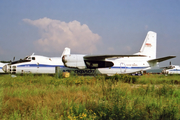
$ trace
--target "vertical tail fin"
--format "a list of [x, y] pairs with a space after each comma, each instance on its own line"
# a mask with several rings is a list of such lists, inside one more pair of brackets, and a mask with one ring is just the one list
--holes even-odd
[[62, 57], [64, 55], [69, 55], [70, 53], [70, 48], [68, 48], [66, 47], [63, 52], [61, 56]]
[[149, 58], [147, 59], [156, 59], [156, 49], [157, 35], [155, 32], [149, 31], [147, 34], [147, 35], [141, 48], [139, 52], [135, 54], [145, 55]]

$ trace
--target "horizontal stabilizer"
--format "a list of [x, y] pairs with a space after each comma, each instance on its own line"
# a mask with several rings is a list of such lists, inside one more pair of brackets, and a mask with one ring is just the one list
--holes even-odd
[[150, 62], [160, 62], [170, 59], [177, 57], [175, 56], [168, 56], [166, 57], [165, 57], [154, 59], [147, 61]]
[[84, 56], [84, 59], [87, 60], [103, 60], [107, 58], [112, 58], [125, 57], [147, 57], [144, 55], [88, 55]]

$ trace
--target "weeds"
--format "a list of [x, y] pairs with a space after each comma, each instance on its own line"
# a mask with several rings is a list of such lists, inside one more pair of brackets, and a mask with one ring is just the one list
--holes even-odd
[[179, 107], [180, 109], [179, 100], [180, 96], [179, 83], [180, 79], [179, 76], [148, 75], [140, 76], [118, 75], [110, 77], [101, 76], [91, 77], [85, 76], [87, 77], [73, 75], [68, 78], [64, 78], [55, 76], [26, 74], [22, 76], [20, 75], [14, 78], [11, 78], [10, 75], [6, 75], [0, 76], [0, 119], [85, 119], [146, 119], [179, 119], [180, 115]]

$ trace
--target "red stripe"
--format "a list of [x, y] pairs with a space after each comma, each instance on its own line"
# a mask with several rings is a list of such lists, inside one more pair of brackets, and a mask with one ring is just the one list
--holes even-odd
[[151, 46], [151, 44], [150, 43], [146, 43], [146, 45]]

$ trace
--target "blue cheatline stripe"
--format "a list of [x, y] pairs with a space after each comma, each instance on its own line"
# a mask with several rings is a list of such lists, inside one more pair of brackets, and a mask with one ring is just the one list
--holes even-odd
[[19, 65], [16, 67], [65, 67], [62, 65], [52, 65], [42, 64], [36, 65], [38, 64], [25, 64], [23, 65]]
[[[63, 68], [66, 66], [62, 65], [52, 65], [42, 64], [36, 65], [38, 64], [22, 64], [24, 65], [19, 65], [16, 67], [59, 67]], [[144, 69], [149, 67], [117, 67], [115, 66], [110, 68], [115, 69]], [[2, 68], [1, 67], [1, 69], [2, 69]]]
[[123, 69], [144, 69], [149, 67], [112, 67], [110, 68]]
[[174, 69], [172, 70], [168, 70], [171, 71], [180, 71], [180, 69]]
[[1, 70], [3, 68], [1, 67], [0, 67]]

